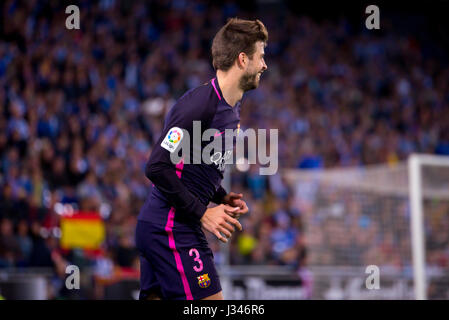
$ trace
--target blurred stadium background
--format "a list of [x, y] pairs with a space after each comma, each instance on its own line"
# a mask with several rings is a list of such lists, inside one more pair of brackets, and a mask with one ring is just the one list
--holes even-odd
[[[242, 129], [251, 128], [279, 129], [279, 172], [273, 176], [260, 176], [256, 165], [232, 167], [224, 183], [234, 191], [243, 191], [251, 213], [241, 219], [245, 231], [234, 235], [230, 246], [222, 246], [210, 236], [226, 299], [415, 299], [413, 258], [421, 243], [425, 249], [425, 267], [420, 279], [426, 278], [428, 299], [449, 299], [449, 165], [449, 84], [448, 1], [431, 1], [424, 5], [380, 2], [381, 30], [365, 29], [366, 3], [319, 3], [298, 5], [291, 1], [265, 0], [244, 2], [185, 0], [165, 1], [21, 1], [7, 0], [0, 3], [0, 295], [8, 299], [135, 299], [139, 285], [138, 255], [133, 243], [136, 217], [151, 185], [142, 171], [160, 131], [165, 114], [183, 92], [214, 77], [209, 54], [212, 38], [229, 16], [262, 20], [270, 31], [266, 57], [268, 68], [258, 89], [245, 95], [241, 118]], [[417, 209], [422, 205], [423, 222], [416, 230], [424, 230], [424, 241], [418, 242], [411, 236], [412, 198]], [[70, 4], [78, 4], [81, 14], [80, 30], [65, 29], [65, 7]], [[80, 290], [66, 289], [66, 265], [76, 264], [82, 273]], [[366, 266], [377, 265], [380, 269], [380, 290], [368, 290], [365, 286]], [[435, 155], [437, 161], [412, 170], [407, 161], [412, 153]], [[417, 181], [411, 178], [410, 172], [419, 173]]]

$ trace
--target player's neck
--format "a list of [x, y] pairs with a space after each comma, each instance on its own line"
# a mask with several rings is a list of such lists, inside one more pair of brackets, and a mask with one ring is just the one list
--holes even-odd
[[228, 72], [224, 72], [220, 70], [217, 70], [217, 81], [222, 93], [225, 100], [230, 106], [234, 107], [238, 101], [242, 99], [243, 94], [243, 90], [240, 89], [238, 85], [237, 76], [230, 71]]

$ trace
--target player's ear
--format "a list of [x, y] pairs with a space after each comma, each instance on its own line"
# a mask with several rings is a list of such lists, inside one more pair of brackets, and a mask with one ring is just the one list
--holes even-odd
[[245, 69], [247, 62], [248, 64], [248, 59], [247, 55], [243, 52], [240, 52], [237, 58], [237, 65], [239, 69]]

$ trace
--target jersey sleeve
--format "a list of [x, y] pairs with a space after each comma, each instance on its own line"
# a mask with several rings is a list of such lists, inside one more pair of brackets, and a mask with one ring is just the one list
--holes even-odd
[[[200, 220], [208, 207], [200, 202], [198, 198], [188, 190], [176, 173], [176, 164], [172, 163], [170, 156], [171, 152], [177, 152], [170, 149], [170, 143], [173, 147], [173, 143], [179, 137], [175, 132], [177, 128], [186, 130], [192, 138], [193, 125], [193, 121], [201, 121], [201, 127], [206, 129], [209, 125], [215, 112], [214, 104], [209, 102], [209, 99], [199, 99], [193, 95], [193, 96], [180, 99], [171, 109], [166, 118], [163, 131], [159, 139], [153, 148], [145, 169], [145, 174], [178, 212], [182, 212], [195, 217]], [[175, 134], [175, 137], [167, 138], [169, 133]]]
[[221, 186], [219, 186], [219, 187], [214, 194], [211, 200], [213, 202], [217, 204], [222, 204], [223, 202], [223, 198], [227, 195], [227, 191]]

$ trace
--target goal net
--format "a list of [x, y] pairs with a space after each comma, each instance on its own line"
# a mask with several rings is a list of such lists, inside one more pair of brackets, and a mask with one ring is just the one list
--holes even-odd
[[295, 192], [294, 205], [302, 214], [307, 251], [307, 263], [301, 271], [305, 285], [309, 285], [310, 299], [449, 299], [449, 157], [414, 155], [412, 160], [391, 165], [384, 165], [311, 171], [301, 170], [286, 170], [283, 175]]

